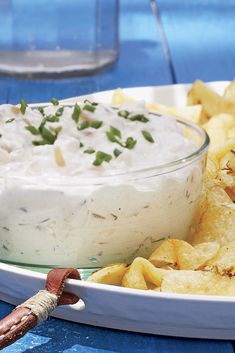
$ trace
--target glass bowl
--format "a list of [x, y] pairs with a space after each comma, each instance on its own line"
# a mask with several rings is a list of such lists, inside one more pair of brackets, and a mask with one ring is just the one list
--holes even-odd
[[69, 177], [65, 178], [27, 177], [0, 177], [1, 196], [0, 225], [0, 260], [7, 263], [44, 267], [63, 267], [94, 268], [117, 262], [129, 262], [136, 256], [148, 256], [157, 246], [160, 241], [170, 237], [183, 239], [187, 237], [195, 212], [202, 187], [204, 168], [209, 141], [209, 137], [201, 127], [184, 120], [177, 120], [178, 124], [182, 127], [184, 134], [194, 142], [196, 147], [194, 153], [170, 163], [159, 165], [146, 169], [104, 177], [88, 178]]

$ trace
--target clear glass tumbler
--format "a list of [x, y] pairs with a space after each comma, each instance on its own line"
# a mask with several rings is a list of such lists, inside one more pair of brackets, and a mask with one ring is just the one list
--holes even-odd
[[92, 74], [113, 64], [118, 59], [118, 0], [19, 0], [0, 0], [0, 73], [34, 78], [53, 77], [63, 77]]

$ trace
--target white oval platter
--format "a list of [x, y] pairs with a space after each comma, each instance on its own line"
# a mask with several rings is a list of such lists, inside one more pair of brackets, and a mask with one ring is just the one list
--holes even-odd
[[[83, 281], [68, 280], [65, 289], [76, 294], [82, 299], [76, 305], [60, 307], [53, 312], [53, 316], [76, 322], [98, 326], [131, 331], [173, 336], [186, 337], [220, 339], [235, 339], [235, 297], [229, 297], [194, 295], [183, 295], [150, 291], [137, 290], [106, 285], [90, 283]], [[46, 275], [41, 273], [0, 263], [0, 299], [14, 305], [22, 302], [44, 287]], [[139, 100], [154, 101], [164, 104], [178, 106], [183, 106], [186, 102], [186, 95], [190, 85], [181, 84], [168, 86], [131, 88], [125, 89], [126, 93]], [[112, 90], [69, 99], [62, 101], [71, 103], [85, 98], [107, 103], [111, 102]], [[228, 82], [213, 82], [208, 84], [219, 93], [222, 93]]]

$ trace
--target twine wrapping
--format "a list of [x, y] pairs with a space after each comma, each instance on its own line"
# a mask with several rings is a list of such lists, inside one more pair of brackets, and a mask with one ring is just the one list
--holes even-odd
[[26, 308], [30, 309], [33, 314], [37, 317], [37, 322], [38, 324], [47, 319], [50, 313], [56, 308], [58, 299], [56, 295], [51, 293], [46, 290], [41, 290], [35, 295], [23, 303], [16, 307], [17, 308], [23, 307]]

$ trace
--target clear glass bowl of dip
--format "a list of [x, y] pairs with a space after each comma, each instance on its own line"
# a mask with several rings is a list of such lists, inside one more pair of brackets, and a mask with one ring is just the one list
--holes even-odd
[[209, 137], [201, 127], [183, 120], [177, 120], [185, 135], [195, 143], [196, 148], [194, 152], [170, 163], [154, 166], [150, 168], [111, 176], [94, 178], [79, 178], [13, 177], [0, 177], [1, 190], [0, 231], [0, 261], [17, 264], [44, 267], [66, 267], [91, 268], [103, 266], [109, 263], [122, 262], [130, 262], [135, 256], [148, 256], [164, 238], [172, 237], [183, 239], [187, 237], [195, 212], [202, 187], [206, 156], [209, 142]]

